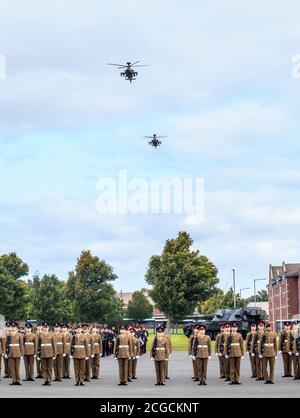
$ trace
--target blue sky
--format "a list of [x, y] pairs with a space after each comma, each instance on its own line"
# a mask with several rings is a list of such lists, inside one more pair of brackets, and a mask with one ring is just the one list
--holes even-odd
[[[54, 273], [64, 280], [73, 268], [81, 250], [88, 249], [112, 264], [117, 275], [115, 289], [132, 290], [144, 287], [144, 276], [150, 255], [161, 252], [165, 240], [176, 235], [179, 230], [188, 230], [194, 239], [194, 245], [218, 266], [221, 288], [231, 286], [231, 269], [236, 268], [237, 288], [253, 286], [252, 279], [267, 276], [269, 263], [298, 262], [300, 255], [299, 234], [300, 230], [299, 109], [300, 80], [292, 77], [292, 57], [300, 52], [299, 1], [276, 2], [267, 0], [181, 1], [177, 0], [151, 1], [132, 0], [128, 3], [120, 0], [54, 1], [42, 5], [36, 0], [23, 1], [12, 0], [0, 7], [0, 53], [6, 57], [6, 79], [0, 79], [0, 253], [15, 251], [30, 265], [31, 272]], [[205, 182], [205, 219], [200, 225], [188, 225], [182, 215], [100, 215], [96, 209], [96, 181], [103, 176], [117, 177], [119, 169], [128, 169], [128, 176], [149, 179], [155, 176], [203, 177]], [[131, 85], [121, 78], [117, 69], [106, 66], [107, 62], [138, 61], [152, 66], [140, 70], [138, 79]], [[151, 149], [139, 136], [155, 132], [169, 136], [160, 149]]]

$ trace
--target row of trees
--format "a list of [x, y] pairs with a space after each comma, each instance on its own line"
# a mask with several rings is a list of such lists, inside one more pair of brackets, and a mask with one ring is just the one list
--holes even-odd
[[[40, 320], [73, 322], [82, 321], [110, 323], [118, 323], [124, 315], [128, 317], [139, 321], [152, 316], [152, 307], [145, 296], [143, 291], [135, 292], [126, 312], [111, 283], [117, 278], [112, 268], [108, 263], [92, 255], [90, 251], [83, 251], [78, 259], [74, 270], [69, 273], [67, 281], [63, 281], [54, 275], [45, 275], [41, 277], [37, 274], [27, 281], [23, 279], [29, 272], [28, 265], [21, 260], [15, 253], [0, 256], [0, 312], [8, 318], [30, 318]], [[173, 322], [179, 322], [187, 316], [192, 314], [197, 307], [201, 313], [211, 314], [220, 308], [233, 307], [233, 294], [232, 290], [226, 293], [216, 287], [219, 282], [217, 268], [207, 257], [192, 249], [193, 242], [189, 234], [180, 231], [176, 239], [167, 240], [162, 253], [151, 257], [145, 278], [150, 288], [148, 293], [154, 301], [156, 306]], [[243, 306], [248, 303], [237, 295], [236, 301], [238, 306]]]
[[41, 277], [37, 274], [27, 281], [21, 279], [28, 274], [28, 266], [14, 253], [0, 256], [0, 311], [5, 317], [17, 319], [28, 318], [40, 320], [72, 322], [83, 321], [113, 323], [120, 321], [124, 313], [123, 306], [114, 289], [111, 282], [117, 278], [111, 266], [88, 251], [83, 251], [79, 257], [74, 271], [70, 272], [67, 282], [60, 280], [54, 275], [45, 275]]

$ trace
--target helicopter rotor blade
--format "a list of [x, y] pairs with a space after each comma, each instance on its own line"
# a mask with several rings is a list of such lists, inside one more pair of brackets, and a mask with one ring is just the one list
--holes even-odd
[[108, 63], [106, 64], [108, 65], [115, 66], [119, 66], [117, 67], [122, 68], [127, 67], [127, 65], [118, 64]]
[[130, 64], [130, 66], [131, 66], [135, 65], [141, 61], [137, 61], [134, 63]]
[[[151, 65], [135, 65], [134, 67], [137, 68], [144, 67], [148, 67]], [[131, 67], [133, 66], [132, 64]]]
[[158, 136], [155, 138], [167, 138], [169, 136]]
[[151, 136], [142, 136], [142, 138], [152, 139], [155, 137]]

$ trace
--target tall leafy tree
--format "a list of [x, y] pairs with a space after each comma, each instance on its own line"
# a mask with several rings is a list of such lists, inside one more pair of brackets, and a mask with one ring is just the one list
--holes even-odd
[[[209, 298], [201, 304], [200, 308], [200, 312], [204, 314], [211, 315], [215, 314], [218, 309], [228, 309], [233, 308], [234, 304], [234, 293], [231, 287], [225, 294], [221, 289], [217, 289], [215, 293]], [[240, 298], [240, 294], [236, 294], [236, 306], [237, 308], [241, 307], [245, 307], [247, 304], [247, 300]]]
[[150, 295], [155, 302], [157, 307], [166, 314], [168, 318], [176, 322], [193, 313], [194, 309], [203, 301], [210, 297], [214, 292], [219, 281], [217, 277], [217, 269], [211, 261], [197, 250], [193, 251], [191, 248], [193, 242], [189, 234], [185, 232], [179, 232], [178, 237], [174, 239], [167, 240], [161, 255], [156, 255], [151, 257], [146, 275], [146, 281], [151, 286]]
[[67, 286], [65, 282], [61, 281], [54, 275], [44, 275], [41, 280], [36, 275], [34, 278], [34, 283], [32, 295], [32, 315], [35, 319], [42, 320], [46, 320], [52, 323], [57, 321], [62, 322], [67, 322], [71, 320], [71, 304], [67, 297]]
[[90, 251], [83, 251], [77, 261], [75, 271], [69, 273], [68, 285], [68, 295], [71, 300], [75, 319], [79, 321], [100, 322], [108, 322], [113, 315], [116, 318], [121, 318], [123, 313], [122, 303], [118, 297], [110, 282], [115, 280], [117, 277], [110, 265], [103, 260], [100, 260], [97, 256], [93, 256]]
[[15, 253], [11, 253], [0, 256], [0, 313], [11, 319], [21, 319], [24, 315], [26, 302], [27, 284], [21, 278], [28, 274], [28, 265], [21, 260]]
[[145, 295], [142, 291], [137, 291], [133, 293], [132, 298], [129, 302], [128, 304], [127, 313], [128, 318], [138, 322], [142, 322], [147, 318], [152, 317], [153, 312], [153, 308], [152, 306]]

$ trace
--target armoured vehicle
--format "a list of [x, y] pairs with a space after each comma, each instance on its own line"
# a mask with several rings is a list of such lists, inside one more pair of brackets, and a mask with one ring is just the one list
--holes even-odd
[[[225, 323], [230, 322], [228, 323], [236, 322], [239, 327], [239, 331], [245, 339], [247, 333], [249, 332], [251, 323], [261, 320], [267, 321], [267, 315], [266, 311], [258, 307], [244, 307], [246, 308], [226, 309], [219, 309], [216, 313], [211, 320], [199, 321], [198, 320], [199, 324], [204, 324], [207, 329], [206, 333], [214, 340], [219, 332], [220, 326]], [[184, 327], [184, 334], [188, 337], [191, 335], [193, 327], [197, 321], [192, 322]]]

